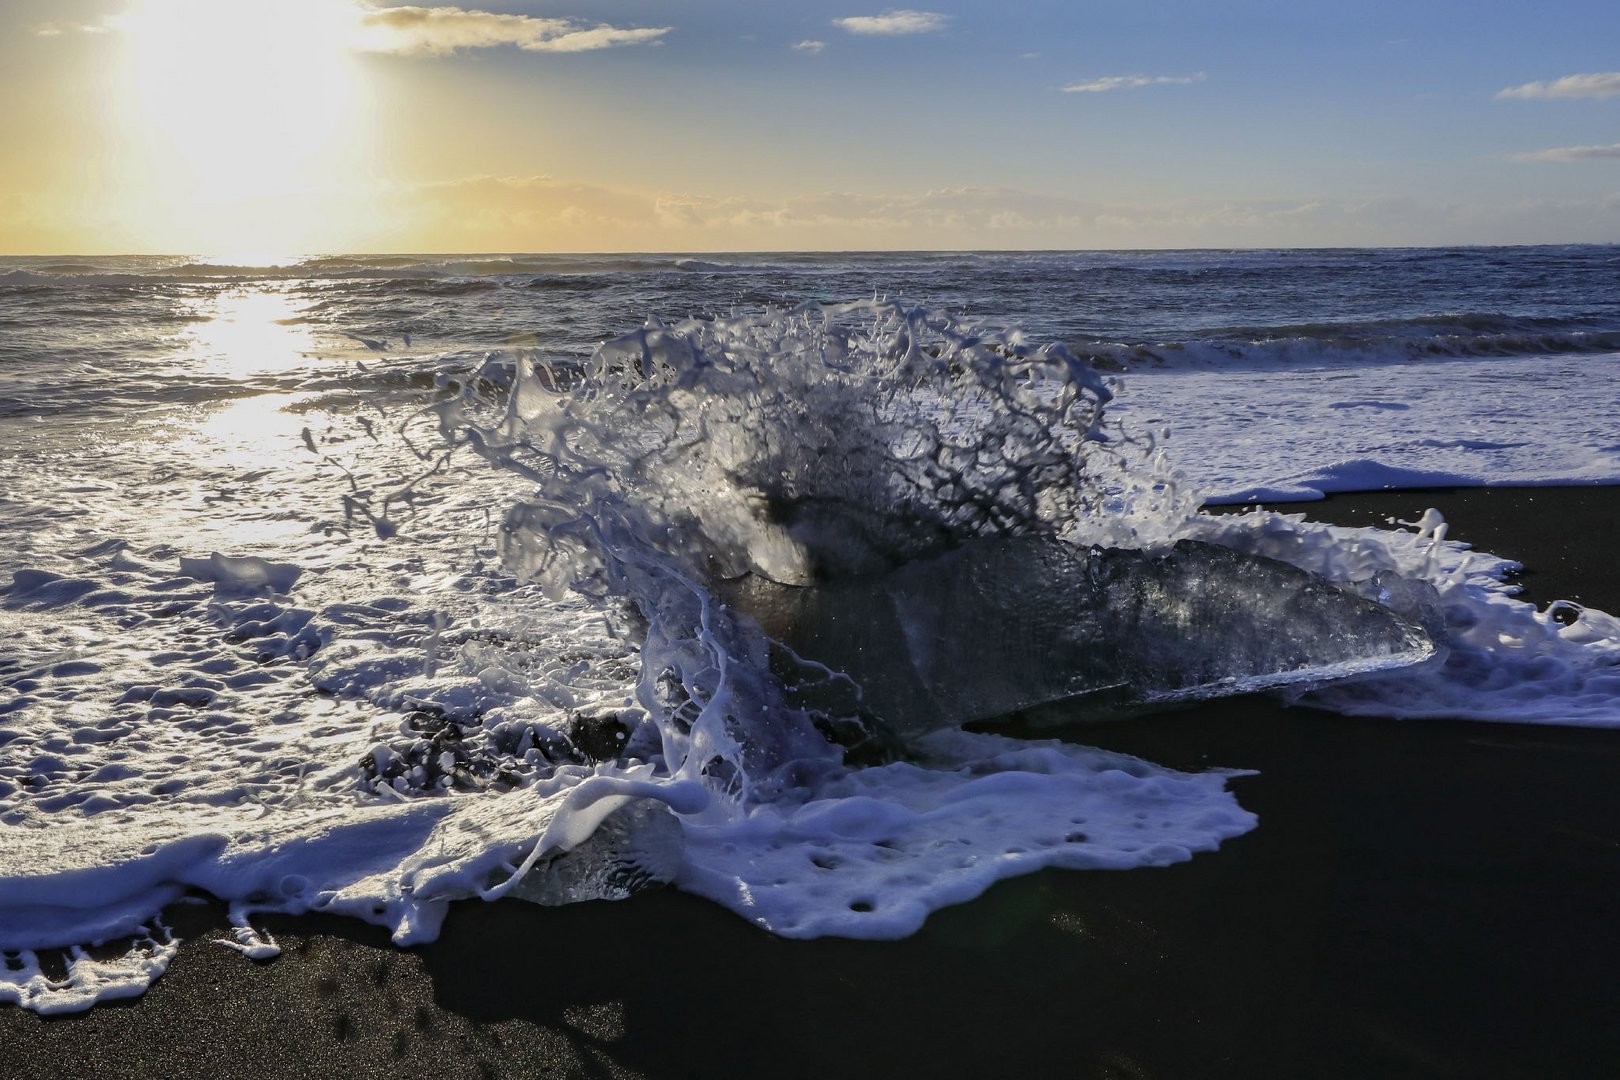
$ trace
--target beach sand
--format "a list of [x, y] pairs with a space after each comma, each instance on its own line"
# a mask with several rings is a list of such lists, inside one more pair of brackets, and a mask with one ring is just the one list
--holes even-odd
[[[1183, 768], [1224, 765], [1261, 771], [1233, 783], [1243, 805], [1261, 817], [1257, 830], [1174, 868], [1122, 872], [1046, 872], [1000, 884], [975, 902], [937, 913], [920, 934], [901, 942], [785, 941], [756, 930], [713, 904], [668, 890], [621, 903], [543, 909], [517, 902], [459, 904], [436, 944], [406, 952], [391, 948], [383, 931], [337, 918], [266, 919], [286, 955], [264, 966], [209, 943], [224, 920], [212, 906], [171, 912], [187, 942], [169, 972], [143, 998], [56, 1020], [0, 1008], [0, 1075], [25, 1077], [239, 1076], [265, 1078], [335, 1075], [765, 1077], [1591, 1077], [1620, 1075], [1620, 796], [1620, 732], [1353, 718], [1238, 698], [1170, 715], [1075, 730], [1075, 739]], [[1620, 610], [1620, 488], [1410, 492], [1344, 496], [1293, 508], [1341, 524], [1381, 524], [1437, 505], [1453, 523], [1452, 537], [1525, 562], [1527, 595]]]

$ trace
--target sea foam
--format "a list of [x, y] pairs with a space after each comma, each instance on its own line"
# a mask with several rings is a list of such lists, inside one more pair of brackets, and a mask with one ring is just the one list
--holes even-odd
[[[296, 419], [286, 439], [337, 486], [307, 535], [250, 556], [174, 549], [164, 533], [59, 546], [1, 589], [12, 699], [0, 706], [0, 995], [40, 1011], [64, 1011], [140, 991], [175, 955], [160, 911], [193, 891], [225, 900], [238, 931], [228, 942], [260, 957], [275, 950], [251, 925], [257, 913], [327, 911], [386, 925], [401, 945], [431, 939], [452, 901], [514, 894], [581, 899], [566, 860], [627, 807], [665, 806], [681, 829], [647, 838], [675, 883], [780, 934], [894, 937], [912, 932], [932, 911], [1039, 866], [1126, 869], [1181, 861], [1254, 827], [1220, 771], [1190, 774], [1061, 742], [942, 731], [872, 764], [847, 760], [820, 717], [785, 694], [760, 629], [716, 600], [714, 580], [749, 570], [788, 583], [908, 562], [974, 537], [1019, 536], [1160, 550], [1190, 538], [1287, 561], [1335, 582], [1432, 583], [1449, 658], [1412, 674], [1313, 687], [1304, 701], [1339, 710], [1536, 722], [1620, 725], [1614, 676], [1620, 629], [1608, 615], [1563, 605], [1540, 612], [1511, 598], [1505, 564], [1447, 539], [1436, 515], [1407, 530], [1340, 530], [1274, 514], [1209, 517], [1156, 438], [1134, 437], [1111, 422], [1114, 389], [1073, 351], [997, 325], [877, 301], [646, 325], [579, 362], [511, 354], [443, 375], [415, 418], [359, 439]], [[49, 975], [40, 950], [70, 948], [66, 979]], [[82, 946], [123, 941], [123, 959], [92, 957]]]

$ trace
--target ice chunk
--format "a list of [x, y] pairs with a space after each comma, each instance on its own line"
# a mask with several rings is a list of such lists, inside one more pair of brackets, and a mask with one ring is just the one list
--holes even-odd
[[[726, 601], [757, 620], [768, 635], [804, 660], [848, 675], [860, 689], [859, 707], [902, 736], [996, 717], [1065, 699], [1090, 696], [1096, 715], [1411, 665], [1434, 655], [1437, 646], [1425, 631], [1379, 603], [1283, 562], [1187, 539], [1160, 553], [1108, 548], [1081, 549], [1043, 537], [975, 540], [943, 555], [884, 574], [807, 587], [783, 586], [752, 575], [720, 586]], [[809, 704], [839, 712], [836, 677], [807, 693]]]
[[585, 840], [571, 849], [538, 861], [506, 895], [553, 907], [579, 901], [624, 899], [651, 886], [672, 881], [684, 858], [684, 834], [681, 824], [665, 803], [652, 799], [636, 799], [609, 814]]

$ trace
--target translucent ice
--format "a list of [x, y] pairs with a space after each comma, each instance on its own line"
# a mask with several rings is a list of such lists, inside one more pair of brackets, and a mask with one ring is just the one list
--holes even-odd
[[[1427, 633], [1382, 605], [1286, 563], [1188, 539], [1158, 553], [1112, 548], [1083, 549], [1045, 538], [980, 539], [884, 575], [856, 577], [812, 587], [783, 586], [754, 575], [725, 584], [726, 598], [800, 659], [849, 676], [860, 689], [859, 707], [902, 736], [992, 718], [1054, 701], [1085, 696], [1100, 714], [1407, 666], [1431, 657], [1437, 648]], [[811, 700], [832, 712], [849, 711], [852, 687], [838, 678], [801, 678]]]
[[629, 802], [606, 817], [586, 839], [573, 848], [537, 862], [508, 892], [510, 896], [549, 906], [592, 900], [622, 900], [648, 887], [673, 881], [684, 857], [684, 833], [679, 821], [666, 805], [650, 798]]

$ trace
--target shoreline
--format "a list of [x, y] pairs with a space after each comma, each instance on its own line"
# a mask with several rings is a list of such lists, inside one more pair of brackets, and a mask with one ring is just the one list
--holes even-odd
[[[170, 909], [184, 943], [172, 967], [142, 998], [56, 1019], [0, 1007], [0, 1037], [19, 1076], [249, 1075], [266, 1078], [420, 1070], [442, 1076], [982, 1076], [1000, 1073], [1110, 1077], [1319, 1076], [1607, 1076], [1620, 1066], [1612, 883], [1620, 880], [1620, 735], [1588, 729], [1354, 718], [1241, 697], [1130, 721], [1071, 728], [1066, 737], [1183, 769], [1217, 766], [1259, 770], [1233, 782], [1241, 804], [1261, 816], [1257, 830], [1175, 867], [1125, 872], [1042, 872], [998, 884], [977, 900], [936, 913], [918, 935], [896, 942], [776, 939], [702, 899], [666, 890], [626, 901], [544, 909], [516, 901], [458, 903], [434, 944], [398, 951], [381, 929], [331, 917], [264, 918], [285, 955], [264, 965], [208, 943], [225, 920], [216, 905]], [[1451, 489], [1344, 494], [1271, 508], [1345, 525], [1387, 524], [1438, 506], [1457, 540], [1525, 564], [1523, 599], [1566, 599], [1620, 611], [1620, 567], [1606, 552], [1620, 522], [1620, 487]]]

